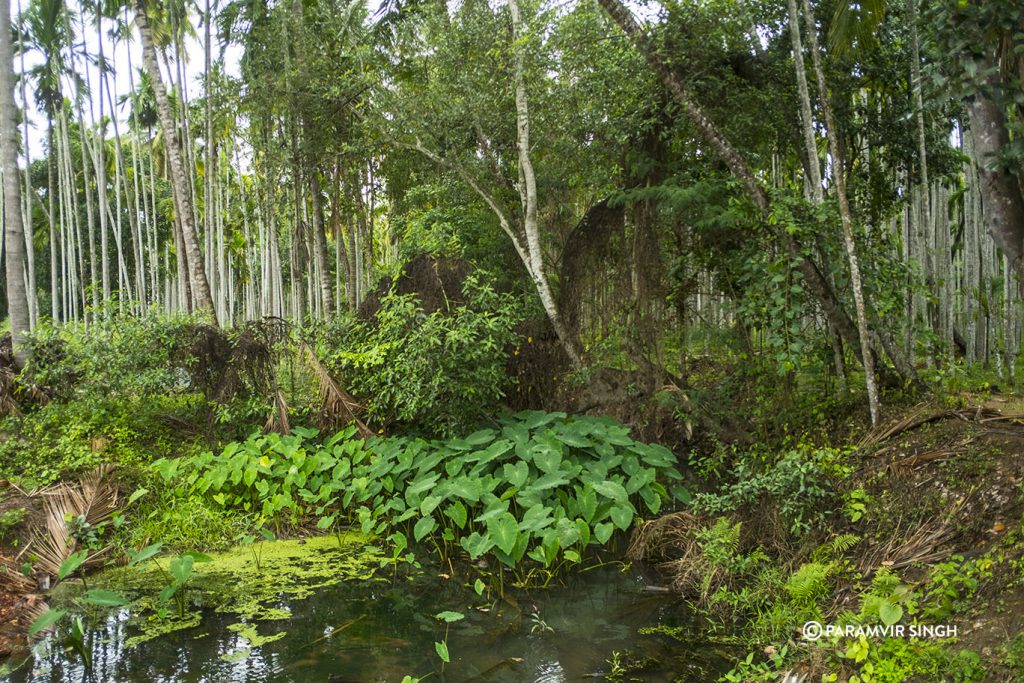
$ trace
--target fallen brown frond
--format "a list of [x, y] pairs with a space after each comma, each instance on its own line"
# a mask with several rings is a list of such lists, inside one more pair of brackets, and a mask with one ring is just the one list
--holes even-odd
[[0, 417], [4, 417], [10, 415], [22, 415], [20, 410], [14, 399], [14, 394], [17, 387], [15, 372], [11, 367], [0, 367]]
[[881, 567], [886, 567], [895, 570], [919, 563], [926, 564], [943, 559], [949, 555], [949, 551], [945, 549], [946, 544], [958, 533], [951, 522], [966, 503], [964, 498], [942, 519], [933, 519], [912, 530], [904, 537], [902, 530], [902, 521], [897, 524], [897, 528], [888, 541], [874, 547], [861, 558], [859, 570], [865, 577], [869, 577]]
[[[909, 415], [888, 424], [880, 426], [867, 434], [858, 444], [859, 448], [866, 448], [892, 439], [904, 433], [929, 423], [945, 419], [954, 418], [981, 424], [996, 421], [1003, 421], [1020, 422], [1024, 417], [1020, 415], [1003, 415], [1000, 411], [979, 405], [975, 407], [956, 410], [936, 410], [929, 404], [920, 404]], [[878, 451], [875, 455], [881, 455], [883, 451]]]
[[7, 589], [19, 594], [26, 594], [36, 590], [36, 582], [31, 578], [24, 575], [17, 566], [15, 562], [9, 558], [0, 556], [0, 583]]
[[318, 385], [321, 404], [321, 426], [326, 427], [336, 427], [346, 424], [355, 424], [363, 438], [373, 437], [373, 432], [358, 418], [357, 411], [361, 411], [362, 407], [334, 378], [309, 345], [303, 341], [300, 350]]
[[[115, 467], [110, 464], [105, 464], [82, 476], [77, 484], [61, 483], [37, 493], [44, 500], [45, 528], [36, 531], [34, 540], [39, 568], [52, 575], [56, 575], [61, 565], [75, 550], [77, 542], [72, 535], [67, 520], [82, 516], [88, 524], [95, 526], [109, 517], [116, 509], [118, 489], [107, 481], [106, 477]], [[105, 552], [106, 547], [90, 555], [86, 564], [92, 563]]]
[[265, 432], [274, 432], [284, 435], [290, 433], [290, 424], [288, 416], [288, 405], [281, 389], [277, 388], [274, 393], [274, 405], [264, 427]]

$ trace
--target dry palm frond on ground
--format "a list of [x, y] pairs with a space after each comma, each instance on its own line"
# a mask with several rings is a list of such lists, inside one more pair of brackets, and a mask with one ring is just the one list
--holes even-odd
[[[34, 542], [38, 559], [37, 566], [48, 574], [56, 575], [61, 565], [75, 550], [77, 543], [70, 530], [68, 520], [82, 516], [90, 526], [95, 526], [110, 517], [116, 509], [118, 495], [117, 488], [107, 480], [107, 475], [114, 469], [114, 465], [104, 464], [81, 477], [77, 483], [61, 483], [37, 493], [44, 500], [45, 528], [36, 531]], [[105, 548], [92, 554], [86, 562], [90, 562], [104, 553]]]

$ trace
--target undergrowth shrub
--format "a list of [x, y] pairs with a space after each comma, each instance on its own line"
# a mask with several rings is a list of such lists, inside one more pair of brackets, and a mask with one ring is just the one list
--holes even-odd
[[0, 477], [16, 480], [29, 488], [43, 486], [79, 474], [104, 462], [131, 466], [147, 464], [158, 457], [182, 453], [194, 446], [181, 434], [180, 421], [195, 421], [203, 406], [202, 400], [194, 395], [139, 397], [94, 396], [63, 403], [49, 403], [22, 416], [9, 416], [0, 421], [0, 429], [7, 437], [0, 440]]
[[151, 493], [142, 497], [137, 508], [131, 513], [131, 523], [124, 525], [117, 539], [118, 544], [128, 549], [137, 549], [159, 541], [169, 550], [182, 552], [199, 548], [209, 551], [225, 550], [234, 544], [237, 536], [249, 526], [250, 516], [231, 510], [227, 510], [200, 496], [194, 496], [179, 488], [156, 485]]
[[[393, 561], [405, 557], [411, 542], [430, 543], [444, 559], [465, 551], [473, 560], [486, 555], [515, 570], [521, 581], [528, 581], [534, 568], [545, 581], [562, 566], [580, 563], [588, 547], [607, 544], [615, 532], [628, 530], [642, 510], [654, 515], [669, 501], [686, 493], [679, 485], [666, 489], [682, 477], [674, 470], [675, 456], [664, 447], [637, 442], [630, 437], [628, 428], [606, 418], [568, 417], [563, 413], [526, 412], [500, 419], [497, 427], [479, 430], [466, 437], [434, 442], [416, 438], [378, 438], [365, 445], [351, 427], [321, 442], [313, 441], [314, 431], [297, 429], [290, 436], [254, 435], [243, 443], [231, 443], [219, 454], [208, 452], [188, 459], [160, 461], [156, 466], [168, 483], [176, 482], [193, 495], [205, 495], [223, 508], [253, 512], [267, 524], [298, 524], [315, 520], [321, 529], [338, 529], [342, 524], [357, 525], [365, 532], [388, 538], [394, 549]], [[534, 560], [531, 569], [522, 569], [523, 558]]]
[[203, 323], [202, 318], [186, 314], [168, 315], [152, 313], [144, 316], [122, 315], [111, 309], [85, 326], [41, 324], [29, 337], [30, 359], [22, 374], [24, 383], [45, 387], [52, 400], [64, 401], [85, 396], [133, 395], [138, 396], [161, 395], [189, 389], [188, 358], [182, 353], [193, 338], [195, 329]]
[[716, 492], [702, 493], [694, 497], [693, 506], [696, 513], [712, 516], [739, 511], [750, 512], [766, 501], [776, 507], [791, 534], [801, 537], [813, 528], [821, 525], [838, 504], [838, 495], [833, 480], [840, 469], [841, 452], [834, 449], [802, 446], [783, 453], [777, 460], [764, 462], [757, 453], [741, 455], [732, 467], [731, 476], [735, 481], [724, 486]]
[[490, 285], [470, 276], [464, 283], [465, 302], [446, 311], [425, 312], [416, 296], [391, 294], [383, 298], [381, 308], [372, 322], [343, 317], [323, 334], [322, 355], [352, 394], [365, 400], [368, 418], [377, 426], [398, 422], [432, 435], [451, 436], [474, 426], [483, 416], [494, 413], [509, 381], [506, 367], [507, 349], [515, 337], [513, 330], [522, 317], [521, 305], [516, 297], [496, 292]]

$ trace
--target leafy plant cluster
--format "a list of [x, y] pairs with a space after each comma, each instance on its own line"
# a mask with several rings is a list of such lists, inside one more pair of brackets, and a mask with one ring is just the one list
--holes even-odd
[[[814, 552], [810, 562], [802, 564], [782, 582], [766, 580], [766, 570], [747, 576], [740, 592], [747, 597], [747, 610], [754, 608], [751, 596], [760, 595], [761, 601], [743, 634], [751, 644], [786, 640], [793, 627], [809, 620], [840, 625], [890, 627], [896, 624], [946, 624], [951, 616], [966, 610], [981, 581], [991, 576], [992, 559], [987, 556], [968, 561], [956, 556], [933, 567], [923, 586], [906, 583], [898, 574], [882, 566], [867, 583], [857, 586], [855, 608], [829, 615], [827, 604], [838, 579], [855, 577], [841, 555], [857, 541], [855, 536], [838, 536]], [[796, 660], [812, 658], [825, 661], [828, 673], [822, 681], [847, 680], [856, 683], [896, 683], [908, 680], [945, 680], [963, 682], [982, 680], [986, 673], [977, 654], [968, 650], [955, 651], [943, 639], [885, 638], [858, 634], [851, 637], [836, 635], [812, 643], [804, 642], [785, 659], [778, 656], [783, 650], [772, 650], [765, 661], [752, 654], [723, 677], [723, 681], [773, 681]]]
[[684, 496], [673, 454], [663, 447], [634, 441], [626, 427], [605, 418], [569, 417], [562, 413], [525, 412], [499, 419], [498, 426], [446, 441], [428, 441], [417, 438], [378, 438], [364, 444], [350, 427], [318, 444], [312, 431], [297, 429], [289, 436], [261, 435], [228, 445], [219, 455], [209, 452], [187, 459], [158, 461], [157, 468], [168, 482], [177, 481], [194, 493], [206, 495], [225, 508], [251, 512], [272, 524], [297, 524], [315, 519], [321, 529], [338, 529], [344, 524], [359, 525], [364, 532], [386, 536], [394, 548], [393, 560], [412, 558], [406, 551], [412, 542], [430, 542], [445, 559], [462, 550], [474, 559], [487, 555], [518, 572], [524, 557], [533, 560], [548, 578], [562, 565], [580, 563], [588, 547], [607, 544], [617, 530], [628, 530], [642, 510], [656, 515], [671, 498]]
[[17, 480], [27, 487], [43, 486], [74, 476], [103, 462], [136, 465], [150, 463], [154, 457], [180, 452], [187, 441], [168, 417], [194, 422], [202, 408], [195, 394], [156, 396], [147, 398], [92, 395], [63, 402], [51, 402], [21, 416], [9, 416], [0, 420], [0, 429], [9, 437], [0, 441], [0, 477]]
[[756, 457], [745, 456], [738, 459], [731, 472], [736, 481], [715, 492], [698, 494], [694, 499], [694, 511], [709, 515], [719, 515], [743, 509], [751, 509], [767, 499], [775, 503], [790, 532], [796, 536], [801, 536], [822, 523], [835, 506], [837, 495], [832, 479], [839, 453], [836, 449], [801, 446], [786, 452], [774, 462], [761, 465]]
[[383, 425], [398, 422], [430, 434], [449, 437], [471, 427], [484, 416], [494, 412], [509, 380], [506, 369], [507, 351], [515, 339], [514, 328], [523, 317], [519, 299], [499, 292], [473, 275], [464, 281], [464, 302], [427, 314], [417, 296], [392, 293], [384, 297], [373, 322], [345, 317], [325, 334], [325, 354], [321, 354], [353, 395], [365, 398], [367, 414], [373, 424]]
[[191, 315], [167, 315], [152, 313], [142, 316], [120, 315], [114, 306], [100, 313], [89, 326], [55, 326], [47, 322], [39, 326], [28, 341], [31, 352], [30, 361], [23, 373], [23, 382], [45, 388], [52, 399], [65, 400], [75, 397], [121, 395], [154, 396], [187, 389], [189, 384], [188, 361], [181, 352], [193, 338], [196, 328], [202, 324], [202, 319]]

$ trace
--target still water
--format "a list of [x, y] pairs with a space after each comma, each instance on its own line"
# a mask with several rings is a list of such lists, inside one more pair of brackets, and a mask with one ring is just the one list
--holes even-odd
[[[732, 653], [709, 642], [686, 605], [671, 594], [649, 590], [653, 577], [638, 569], [611, 565], [576, 574], [563, 585], [540, 590], [506, 592], [505, 600], [487, 601], [468, 587], [430, 571], [373, 581], [350, 580], [320, 589], [302, 600], [284, 596], [272, 606], [292, 613], [289, 619], [251, 620], [257, 634], [277, 638], [266, 643], [241, 635], [237, 616], [204, 609], [201, 624], [128, 647], [125, 641], [140, 630], [125, 609], [94, 620], [88, 638], [93, 660], [92, 672], [84, 671], [79, 658], [58, 645], [59, 633], [38, 644], [25, 665], [1, 680], [11, 683], [127, 682], [166, 683], [190, 682], [233, 683], [275, 681], [350, 683], [401, 682], [405, 675], [450, 683], [561, 683], [605, 680], [656, 683], [709, 681], [728, 668]], [[446, 626], [433, 617], [444, 609], [463, 612], [465, 619]], [[445, 639], [452, 661], [442, 667], [434, 644]]]

